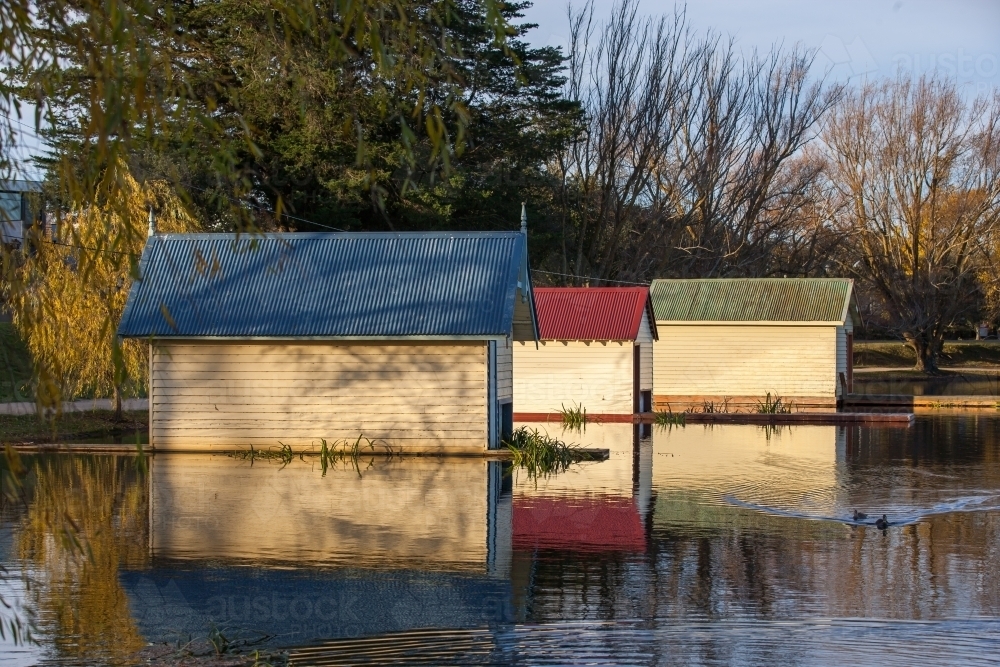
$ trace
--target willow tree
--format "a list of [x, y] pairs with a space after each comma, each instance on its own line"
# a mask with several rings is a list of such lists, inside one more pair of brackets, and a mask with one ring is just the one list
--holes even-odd
[[[120, 341], [115, 334], [147, 235], [149, 210], [156, 216], [159, 232], [189, 232], [199, 227], [164, 181], [139, 184], [121, 163], [113, 166], [114, 193], [124, 199], [113, 206], [102, 197], [96, 204], [73, 209], [65, 215], [53, 239], [36, 232], [29, 240], [29, 253], [16, 273], [10, 298], [15, 326], [25, 340], [37, 367], [36, 397], [41, 406], [53, 406], [82, 393], [115, 396], [115, 418], [121, 419], [123, 388], [130, 385], [136, 389], [146, 383], [148, 370], [146, 347], [137, 341]], [[101, 239], [117, 238], [119, 242], [114, 248], [102, 247]]]
[[847, 236], [844, 271], [855, 276], [862, 288], [878, 306], [882, 319], [874, 322], [901, 337], [916, 353], [916, 370], [937, 371], [937, 360], [947, 328], [976, 309], [975, 295], [982, 291], [983, 265], [1000, 229], [1000, 96], [967, 101], [954, 83], [922, 77], [918, 80], [900, 79], [868, 84], [849, 92], [830, 118], [823, 135], [829, 161], [828, 174], [837, 205], [831, 217]]
[[52, 640], [56, 655], [69, 664], [90, 661], [125, 664], [133, 662], [136, 654], [145, 645], [119, 577], [119, 568], [142, 569], [149, 566], [148, 496], [142, 473], [137, 471], [132, 457], [114, 456], [74, 459], [62, 456], [29, 459], [24, 462], [35, 481], [17, 501], [25, 507], [14, 522], [16, 528], [12, 541], [13, 552], [29, 572], [26, 598], [35, 612], [38, 629]]
[[[134, 245], [128, 225], [114, 225], [85, 241], [76, 231], [79, 218], [98, 210], [121, 221], [132, 219], [131, 193], [117, 166], [167, 152], [196, 159], [209, 187], [216, 217], [241, 231], [256, 231], [253, 211], [259, 208], [262, 176], [253, 164], [262, 130], [245, 117], [245, 72], [205, 59], [207, 40], [233, 40], [239, 22], [216, 23], [216, 3], [193, 3], [182, 0], [6, 0], [0, 19], [0, 177], [8, 178], [16, 166], [17, 142], [27, 131], [49, 139], [72, 135], [73, 141], [55, 141], [44, 163], [52, 199], [46, 215], [67, 233], [59, 241], [78, 247], [82, 257], [94, 253], [119, 272], [130, 265]], [[237, 44], [241, 49], [269, 48], [270, 57], [258, 63], [267, 70], [265, 80], [307, 103], [314, 89], [307, 75], [318, 72], [335, 79], [345, 72], [363, 72], [363, 85], [377, 103], [371, 113], [362, 114], [356, 105], [341, 105], [337, 119], [323, 118], [357, 137], [354, 154], [359, 177], [371, 186], [371, 197], [379, 197], [367, 140], [374, 126], [395, 128], [402, 163], [448, 172], [453, 156], [461, 152], [469, 117], [461, 73], [452, 64], [462, 53], [449, 27], [455, 18], [456, 0], [426, 0], [404, 3], [393, 0], [286, 0], [279, 2], [233, 0], [223, 3], [230, 14], [250, 16], [270, 40]], [[482, 0], [476, 6], [483, 24], [501, 49], [509, 34], [501, 0]], [[24, 282], [14, 278], [18, 258], [4, 248], [1, 290], [17, 301]], [[182, 200], [191, 201], [180, 167], [164, 173]], [[318, 57], [310, 70], [296, 67], [303, 43]], [[280, 194], [268, 203], [279, 216], [285, 205]], [[39, 398], [48, 402], [56, 394], [44, 391]], [[104, 321], [101, 328], [111, 330], [118, 322]], [[99, 272], [84, 271], [83, 280]], [[73, 224], [58, 221], [65, 214]]]

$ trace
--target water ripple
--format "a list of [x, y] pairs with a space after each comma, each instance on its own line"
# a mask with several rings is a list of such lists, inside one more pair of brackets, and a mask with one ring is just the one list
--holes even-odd
[[333, 641], [290, 651], [290, 665], [405, 664], [612, 665], [681, 664], [722, 665], [738, 664], [869, 665], [957, 664], [972, 665], [994, 664], [1000, 645], [1000, 619], [984, 618], [917, 621], [841, 618], [796, 620], [677, 620], [654, 627], [640, 620], [602, 623], [579, 622], [517, 625], [509, 627], [444, 630], [422, 630], [365, 638]]
[[[977, 512], [1000, 511], [1000, 494], [965, 496], [938, 503], [928, 508], [887, 507], [881, 512], [890, 516], [890, 526], [900, 527], [919, 523], [934, 516], [965, 512]], [[728, 504], [749, 509], [776, 516], [818, 521], [829, 521], [858, 526], [874, 526], [878, 513], [871, 513], [867, 519], [856, 522], [850, 515], [840, 516], [813, 514], [797, 510], [792, 510], [741, 500], [730, 494], [724, 494], [723, 498]]]

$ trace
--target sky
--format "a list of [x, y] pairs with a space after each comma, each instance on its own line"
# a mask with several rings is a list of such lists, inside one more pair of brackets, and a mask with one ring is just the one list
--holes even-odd
[[[798, 44], [818, 50], [816, 64], [838, 80], [855, 81], [866, 76], [894, 76], [899, 69], [918, 74], [935, 70], [959, 83], [968, 98], [1000, 91], [1000, 0], [690, 0], [686, 5], [689, 22], [697, 32], [711, 30], [736, 38], [739, 48], [767, 50], [777, 42], [789, 47]], [[535, 4], [525, 12], [525, 20], [540, 25], [527, 36], [535, 46], [566, 46], [568, 28], [565, 0], [534, 0]], [[640, 0], [639, 14], [651, 16], [674, 13], [675, 3], [671, 0]], [[607, 19], [615, 0], [594, 0], [595, 21]], [[573, 0], [572, 5], [578, 9], [585, 3]]]

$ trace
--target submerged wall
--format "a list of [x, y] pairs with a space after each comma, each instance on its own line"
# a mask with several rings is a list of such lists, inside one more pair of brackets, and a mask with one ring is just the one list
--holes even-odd
[[416, 568], [486, 572], [508, 558], [502, 517], [499, 463], [476, 458], [360, 458], [357, 471], [351, 462], [343, 462], [323, 474], [317, 457], [297, 458], [287, 465], [266, 461], [241, 461], [221, 454], [157, 454], [151, 461], [150, 492], [150, 550], [154, 558], [193, 560], [208, 559], [234, 561], [391, 568]]
[[147, 642], [168, 642], [207, 637], [212, 627], [223, 629], [232, 640], [244, 638], [254, 626], [276, 637], [271, 642], [286, 646], [331, 638], [371, 635], [423, 627], [476, 627], [514, 620], [511, 604], [511, 512], [509, 476], [505, 479], [502, 463], [474, 458], [382, 458], [328, 469], [325, 475], [314, 458], [296, 459], [287, 465], [258, 460], [252, 464], [221, 455], [159, 453], [150, 460], [150, 552], [154, 569], [126, 571], [120, 576], [134, 618]]

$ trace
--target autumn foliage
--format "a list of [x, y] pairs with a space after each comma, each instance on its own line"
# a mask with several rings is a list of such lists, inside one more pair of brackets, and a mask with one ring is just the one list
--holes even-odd
[[198, 225], [166, 183], [159, 181], [137, 182], [124, 164], [117, 164], [107, 176], [108, 190], [121, 200], [71, 210], [57, 221], [51, 238], [39, 231], [28, 241], [28, 251], [15, 276], [19, 289], [11, 290], [10, 302], [15, 325], [26, 342], [36, 364], [36, 397], [40, 406], [57, 408], [61, 402], [82, 395], [115, 396], [118, 407], [123, 393], [138, 392], [145, 386], [148, 370], [146, 343], [117, 340], [115, 329], [124, 309], [132, 281], [137, 277], [139, 257], [147, 237], [149, 212], [152, 207], [158, 232], [193, 232]]

